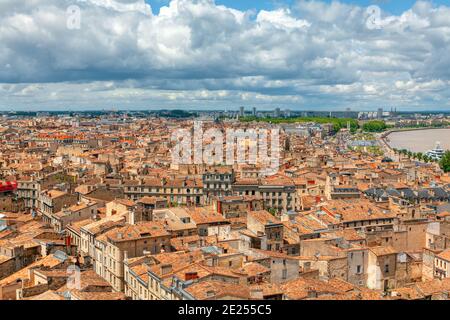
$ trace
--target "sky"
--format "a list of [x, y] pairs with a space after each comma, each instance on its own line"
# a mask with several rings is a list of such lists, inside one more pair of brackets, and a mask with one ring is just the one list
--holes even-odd
[[[296, 2], [293, 0], [219, 0], [215, 3], [240, 10], [273, 10], [281, 7], [292, 6]], [[344, 3], [366, 7], [373, 5], [377, 5], [382, 9], [392, 14], [400, 14], [409, 9], [417, 2], [414, 0], [349, 0], [345, 1], [341, 1]], [[158, 13], [160, 8], [169, 4], [170, 0], [146, 0], [147, 3], [151, 5], [153, 12]], [[436, 5], [449, 4], [448, 0], [436, 0], [432, 2]], [[332, 0], [322, 1], [326, 3], [331, 3]]]
[[263, 110], [283, 109], [298, 110], [375, 110], [379, 108], [405, 110], [450, 110], [450, 1], [372, 0], [239, 0], [0, 0], [0, 110], [91, 110], [114, 109], [140, 110], [153, 109], [237, 109], [241, 106]]

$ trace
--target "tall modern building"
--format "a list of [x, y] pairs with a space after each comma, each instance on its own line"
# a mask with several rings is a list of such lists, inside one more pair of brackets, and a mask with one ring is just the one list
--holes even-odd
[[378, 108], [377, 115], [377, 119], [382, 119], [383, 115], [383, 108]]
[[255, 118], [257, 114], [257, 110], [256, 107], [253, 107], [253, 111], [252, 112], [253, 116], [255, 116]]
[[240, 112], [239, 113], [240, 117], [243, 117], [244, 115], [244, 108], [242, 105], [240, 108]]
[[275, 113], [275, 117], [278, 118], [281, 116], [281, 109], [280, 108], [276, 108]]

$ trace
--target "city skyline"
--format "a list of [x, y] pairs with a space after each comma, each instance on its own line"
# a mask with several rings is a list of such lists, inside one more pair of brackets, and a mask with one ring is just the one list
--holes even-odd
[[402, 1], [402, 5], [395, 1], [246, 1], [174, 0], [170, 1], [116, 0], [38, 0], [28, 4], [7, 0], [0, 3], [0, 37], [3, 47], [0, 51], [0, 111], [71, 111], [108, 109], [131, 110], [189, 109], [202, 110], [238, 110], [241, 105], [267, 112], [276, 108], [297, 110], [375, 111], [381, 106], [387, 110], [393, 106], [400, 111], [445, 111], [450, 109], [450, 61], [446, 53], [449, 49], [448, 35], [450, 7], [442, 1]]

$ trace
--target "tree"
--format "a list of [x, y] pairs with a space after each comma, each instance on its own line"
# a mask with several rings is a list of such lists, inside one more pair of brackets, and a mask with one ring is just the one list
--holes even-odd
[[423, 153], [419, 152], [416, 154], [416, 158], [420, 161], [423, 159], [424, 155]]
[[450, 151], [447, 151], [442, 158], [440, 162], [440, 166], [445, 173], [450, 172]]
[[423, 157], [423, 161], [426, 163], [429, 163], [430, 161], [430, 157], [428, 155], [424, 155]]
[[370, 121], [364, 124], [363, 126], [363, 130], [367, 132], [381, 132], [387, 129], [387, 126], [385, 122], [383, 121], [376, 120], [374, 121]]

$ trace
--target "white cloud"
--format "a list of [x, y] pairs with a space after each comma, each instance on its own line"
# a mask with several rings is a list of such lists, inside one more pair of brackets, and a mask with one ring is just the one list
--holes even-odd
[[151, 6], [144, 1], [146, 0], [75, 0], [79, 3], [83, 3], [87, 2], [95, 6], [98, 6], [120, 12], [140, 12], [146, 15], [151, 15], [152, 11]]
[[[375, 107], [385, 104], [408, 107], [412, 101], [427, 107], [448, 106], [450, 71], [450, 8], [446, 6], [434, 7], [428, 2], [420, 1], [411, 9], [398, 16], [381, 13], [381, 30], [371, 30], [366, 27], [367, 9], [334, 1], [330, 3], [300, 0], [293, 5], [271, 11], [245, 12], [215, 4], [212, 0], [173, 0], [156, 15], [144, 0], [3, 0], [0, 4], [0, 67], [0, 107], [23, 106], [95, 106], [120, 105], [153, 106], [196, 104], [219, 106], [239, 105], [244, 101], [249, 104], [279, 104], [291, 107]], [[75, 3], [81, 7], [80, 31], [67, 29], [67, 8]], [[46, 100], [55, 93], [53, 101]]]
[[294, 29], [301, 29], [310, 26], [310, 23], [304, 20], [297, 19], [291, 15], [291, 11], [288, 9], [277, 9], [279, 10], [271, 11], [261, 10], [258, 15], [256, 21], [261, 24], [267, 24], [267, 25], [285, 30]]

